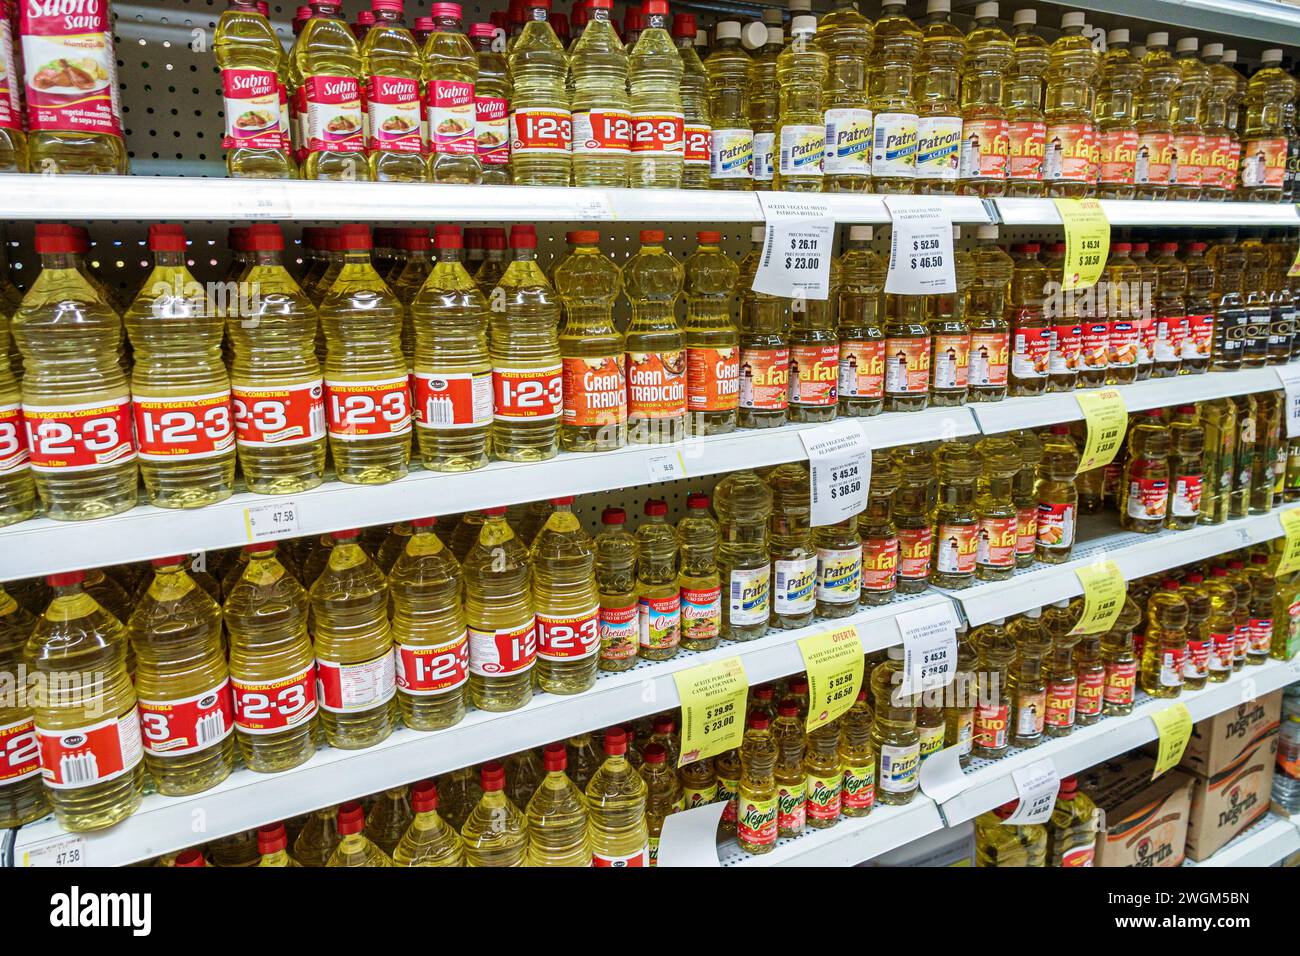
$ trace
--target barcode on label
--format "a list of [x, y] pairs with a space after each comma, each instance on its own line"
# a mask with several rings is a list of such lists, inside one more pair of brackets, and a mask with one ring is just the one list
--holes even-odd
[[222, 712], [218, 710], [200, 717], [196, 722], [195, 734], [197, 746], [204, 746], [222, 739], [225, 728], [225, 724]]
[[731, 598], [734, 602], [740, 600], [742, 593], [742, 587], [739, 581], [731, 581]]
[[60, 761], [61, 778], [65, 785], [74, 785], [94, 782], [98, 777], [97, 759], [93, 753], [65, 756]]
[[429, 425], [449, 425], [454, 423], [454, 401], [449, 397], [445, 396], [431, 400], [426, 404], [425, 413]]
[[772, 227], [769, 225], [767, 229], [767, 233], [763, 250], [762, 266], [765, 268], [770, 265], [774, 249], [775, 243], [772, 241], [773, 237]]
[[874, 131], [874, 148], [883, 148], [886, 140], [886, 131], [884, 127], [877, 127]]
[[837, 126], [833, 123], [828, 123], [826, 126], [826, 141], [827, 145], [833, 148], [837, 137]]
[[782, 147], [780, 155], [780, 168], [784, 169], [788, 168], [791, 164], [790, 150], [786, 147]]
[[777, 593], [784, 593], [786, 586], [786, 575], [784, 571], [777, 570], [775, 580], [775, 588]]

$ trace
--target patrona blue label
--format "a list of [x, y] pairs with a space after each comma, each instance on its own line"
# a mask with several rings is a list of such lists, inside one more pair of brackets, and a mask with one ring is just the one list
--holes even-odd
[[817, 560], [814, 555], [803, 559], [774, 561], [775, 589], [775, 609], [778, 614], [799, 614], [811, 611], [815, 607], [816, 592]]
[[873, 113], [868, 109], [830, 109], [825, 114], [825, 131], [826, 153], [824, 167], [826, 174], [869, 176], [871, 171], [872, 123]]
[[916, 114], [892, 113], [884, 113], [875, 115], [873, 125], [872, 175], [876, 177], [910, 177], [914, 175], [917, 149], [918, 120]]
[[962, 124], [961, 117], [919, 117], [917, 129], [916, 172], [918, 178], [954, 180], [958, 177]]
[[817, 549], [817, 599], [826, 603], [843, 604], [855, 602], [860, 598], [862, 569], [861, 564], [861, 547], [850, 549]]
[[802, 125], [789, 125], [780, 129], [779, 170], [781, 175], [822, 176], [826, 142], [826, 131], [824, 126]]
[[736, 625], [765, 623], [769, 616], [770, 567], [765, 564], [762, 568], [744, 569], [733, 569], [730, 574], [729, 605], [729, 620], [731, 624]]
[[748, 129], [714, 129], [711, 134], [712, 140], [710, 178], [725, 179], [746, 179], [752, 177], [754, 172], [754, 132]]

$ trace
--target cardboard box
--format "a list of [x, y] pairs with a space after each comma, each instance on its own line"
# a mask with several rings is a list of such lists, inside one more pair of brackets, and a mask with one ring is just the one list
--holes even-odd
[[1079, 775], [1079, 786], [1097, 805], [1103, 814], [1095, 864], [1099, 867], [1177, 867], [1184, 861], [1192, 782], [1190, 776], [1174, 768], [1152, 782], [1155, 761], [1143, 753], [1134, 753], [1103, 763]]
[[1236, 765], [1246, 753], [1250, 752], [1271, 735], [1276, 735], [1280, 722], [1282, 691], [1278, 691], [1242, 704], [1195, 724], [1192, 735], [1179, 765], [1181, 769], [1208, 777], [1216, 776], [1231, 765]]
[[1238, 759], [1213, 776], [1194, 775], [1186, 845], [1188, 855], [1197, 862], [1203, 861], [1266, 814], [1269, 809], [1278, 742], [1276, 726], [1271, 735], [1260, 741]]

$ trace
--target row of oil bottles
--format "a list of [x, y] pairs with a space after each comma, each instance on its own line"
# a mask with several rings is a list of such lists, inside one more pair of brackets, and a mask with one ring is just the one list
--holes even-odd
[[904, 0], [885, 0], [875, 24], [843, 0], [819, 21], [809, 10], [795, 13], [788, 40], [781, 26], [722, 19], [701, 61], [694, 15], [670, 16], [666, 0], [645, 0], [625, 46], [612, 19], [612, 0], [578, 0], [583, 30], [566, 43], [550, 24], [550, 0], [513, 2], [504, 45], [492, 23], [475, 23], [464, 38], [457, 4], [438, 4], [421, 45], [403, 23], [401, 0], [377, 0], [365, 25], [348, 26], [335, 2], [315, 2], [288, 54], [252, 0], [234, 0], [218, 27], [216, 51], [226, 97], [228, 170], [234, 176], [576, 185], [1037, 196], [1279, 200], [1293, 184], [1287, 162], [1294, 134], [1296, 86], [1279, 49], [1266, 50], [1249, 83], [1220, 44], [1182, 38], [1171, 53], [1167, 31], [1151, 32], [1144, 47], [1130, 48], [1128, 28], [1112, 30], [1099, 50], [1080, 11], [1063, 15], [1060, 38], [1051, 43], [1037, 34], [1035, 10], [1017, 11], [1011, 36], [998, 25], [998, 3], [980, 3], [968, 34], [951, 21], [949, 0], [929, 0], [921, 26], [906, 17]]

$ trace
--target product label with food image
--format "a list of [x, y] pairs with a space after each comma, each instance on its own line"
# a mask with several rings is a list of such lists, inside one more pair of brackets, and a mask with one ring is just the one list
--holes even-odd
[[783, 410], [788, 407], [790, 357], [788, 348], [774, 349], [742, 349], [740, 355], [739, 378], [739, 407], [748, 409], [772, 411]]
[[1007, 385], [1009, 368], [1010, 335], [1006, 330], [997, 332], [975, 332], [970, 337], [968, 378], [970, 386], [983, 386], [999, 387]]
[[1040, 181], [1044, 178], [1043, 169], [1046, 147], [1046, 125], [1040, 121], [1014, 121], [1009, 124], [1008, 131], [1009, 152], [1008, 175], [1010, 179], [1033, 181]]
[[1271, 650], [1273, 634], [1273, 622], [1272, 618], [1251, 617], [1249, 625], [1249, 650], [1257, 655], [1267, 655]]
[[428, 120], [432, 152], [436, 154], [462, 154], [471, 155], [476, 152], [475, 122], [477, 109], [474, 94], [474, 84], [461, 81], [437, 80], [429, 83], [427, 88]]
[[1077, 698], [1077, 716], [1082, 717], [1096, 716], [1102, 713], [1105, 676], [1104, 669], [1096, 668], [1086, 671], [1081, 671], [1078, 675]]
[[1038, 506], [1037, 523], [1037, 543], [1045, 549], [1062, 550], [1071, 548], [1073, 544], [1075, 525], [1074, 505], [1066, 503], [1040, 502]]
[[333, 75], [308, 76], [301, 87], [305, 101], [307, 136], [307, 147], [310, 152], [361, 151], [365, 145], [360, 86], [356, 77]]
[[135, 459], [130, 397], [121, 395], [99, 402], [59, 406], [24, 404], [23, 415], [31, 469], [38, 472], [70, 472], [124, 464]]
[[612, 109], [593, 109], [574, 112], [572, 118], [572, 133], [573, 153], [585, 155], [626, 155], [631, 151], [632, 121], [630, 111]]
[[737, 408], [740, 376], [740, 354], [737, 346], [722, 348], [707, 348], [695, 347], [687, 349], [687, 408], [691, 411], [707, 412], [716, 411], [729, 411]]
[[1164, 363], [1175, 363], [1181, 359], [1182, 347], [1187, 331], [1187, 318], [1182, 315], [1156, 318], [1156, 337], [1154, 345], [1154, 361]]
[[882, 398], [884, 393], [884, 351], [885, 343], [883, 339], [867, 340], [841, 340], [839, 348], [839, 397], [844, 398]]
[[1051, 327], [1022, 327], [1015, 328], [1012, 340], [1011, 375], [1018, 379], [1030, 379], [1046, 377], [1051, 347], [1052, 331]]
[[417, 371], [414, 376], [414, 420], [419, 428], [458, 429], [481, 427], [490, 423], [493, 415], [493, 396], [492, 373], [488, 370], [477, 372], [456, 372], [442, 373]]
[[1009, 125], [1005, 119], [968, 120], [963, 125], [959, 176], [963, 179], [975, 179], [979, 178], [1002, 179], [1006, 177], [1009, 149]]
[[121, 115], [110, 5], [93, 0], [86, 2], [47, 2], [27, 0], [19, 4], [27, 125], [30, 131], [90, 132], [122, 136]]
[[624, 606], [602, 606], [599, 613], [600, 647], [600, 658], [607, 661], [617, 661], [626, 660], [636, 656], [639, 640], [639, 604], [634, 601]]
[[1109, 363], [1110, 347], [1110, 323], [1105, 321], [1086, 321], [1081, 324], [1081, 347], [1080, 370], [1089, 370], [1106, 369]]
[[677, 647], [680, 640], [680, 621], [681, 617], [680, 594], [675, 594], [665, 597], [655, 597], [643, 596], [639, 599], [639, 615], [638, 622], [640, 647], [645, 650], [669, 650]]
[[1209, 671], [1210, 648], [1206, 641], [1188, 638], [1183, 673], [1185, 681], [1205, 678]]
[[1172, 496], [1172, 512], [1175, 517], [1199, 517], [1203, 481], [1202, 474], [1177, 476], [1174, 481], [1174, 488]]
[[475, 151], [484, 167], [508, 164], [510, 155], [510, 131], [508, 103], [505, 98], [475, 95]]
[[234, 447], [234, 420], [230, 390], [189, 397], [166, 398], [134, 394], [132, 401], [134, 427], [141, 459], [159, 461], [195, 460], [222, 455]]
[[824, 132], [825, 154], [824, 170], [827, 175], [869, 176], [871, 171], [872, 113], [870, 109], [856, 108], [834, 108], [826, 111]]
[[805, 780], [779, 785], [777, 823], [778, 831], [792, 832], [801, 832], [806, 821], [807, 786]]
[[1116, 320], [1110, 323], [1109, 342], [1107, 354], [1107, 365], [1113, 368], [1124, 368], [1137, 366], [1140, 343], [1140, 328], [1135, 322], [1124, 320]]
[[280, 87], [278, 74], [274, 71], [251, 69], [226, 69], [221, 72], [226, 129], [221, 148], [279, 149], [282, 145], [279, 126], [280, 116]]
[[539, 610], [536, 615], [537, 635], [537, 654], [539, 658], [550, 661], [566, 661], [582, 659], [595, 655], [600, 648], [599, 607], [594, 606], [578, 612], [566, 614], [556, 614]]
[[918, 116], [913, 113], [898, 113], [887, 112], [876, 114], [873, 119], [872, 148], [872, 176], [876, 178], [898, 178], [909, 179], [914, 177], [918, 143]]
[[1091, 128], [1083, 123], [1054, 124], [1047, 128], [1045, 138], [1045, 152], [1043, 180], [1047, 182], [1087, 182], [1090, 163]]
[[1243, 144], [1241, 160], [1241, 186], [1248, 188], [1261, 187], [1271, 189], [1280, 189], [1285, 178], [1288, 141], [1285, 137], [1274, 137], [1248, 140]]
[[548, 108], [524, 108], [514, 110], [510, 115], [510, 126], [511, 134], [510, 155], [569, 155], [573, 128], [571, 113], [567, 110]]
[[[368, 147], [372, 150], [419, 153], [425, 149], [421, 119], [423, 104], [420, 93], [420, 84], [418, 79], [370, 74], [366, 84], [366, 105], [368, 124]], [[468, 152], [474, 151], [471, 138]], [[434, 117], [431, 109], [429, 120], [433, 122]]]
[[682, 588], [680, 592], [681, 622], [681, 637], [686, 640], [699, 641], [711, 640], [719, 636], [721, 621], [721, 590], [720, 585], [708, 588]]
[[1208, 360], [1211, 354], [1213, 337], [1213, 314], [1192, 314], [1187, 317], [1187, 332], [1182, 344], [1181, 357], [1183, 361], [1194, 360]]
[[897, 534], [899, 549], [899, 578], [911, 581], [922, 580], [929, 576], [933, 549], [933, 534], [930, 526], [919, 528], [899, 528]]
[[627, 392], [625, 374], [621, 355], [597, 357], [567, 357], [563, 359], [563, 424], [576, 427], [615, 426], [625, 421], [627, 416]]
[[1126, 507], [1129, 517], [1144, 520], [1162, 520], [1166, 514], [1169, 485], [1167, 479], [1134, 477], [1129, 483]]
[[677, 418], [685, 414], [687, 380], [686, 355], [684, 351], [675, 350], [660, 352], [643, 353], [628, 351], [627, 356], [628, 417], [657, 420]]
[[1049, 683], [1046, 705], [1045, 724], [1049, 726], [1061, 729], [1074, 726], [1076, 716], [1077, 696], [1077, 683], [1073, 680]]
[[929, 388], [931, 358], [930, 339], [924, 336], [910, 337], [891, 337], [885, 339], [885, 392], [891, 395], [918, 395], [927, 393]]
[[995, 569], [1012, 569], [1015, 565], [1017, 534], [1017, 518], [1013, 516], [980, 517], [977, 536], [977, 562], [979, 566]]
[[839, 349], [838, 343], [810, 345], [793, 345], [789, 352], [789, 404], [817, 407], [835, 406], [837, 399]]
[[1048, 362], [1048, 373], [1055, 375], [1062, 375], [1077, 372], [1080, 364], [1082, 345], [1082, 326], [1076, 323], [1051, 325], [1051, 343]]

